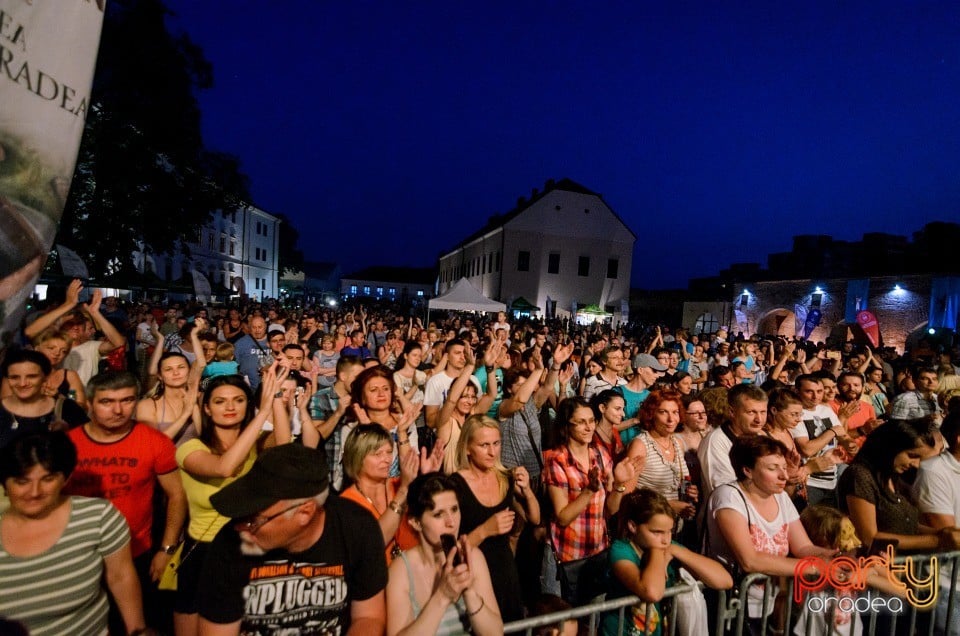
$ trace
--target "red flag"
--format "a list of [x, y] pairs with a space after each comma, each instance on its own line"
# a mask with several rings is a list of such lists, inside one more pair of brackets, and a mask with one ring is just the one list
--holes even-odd
[[856, 318], [858, 324], [863, 330], [874, 348], [879, 347], [879, 327], [878, 322], [874, 314], [870, 310], [859, 311]]

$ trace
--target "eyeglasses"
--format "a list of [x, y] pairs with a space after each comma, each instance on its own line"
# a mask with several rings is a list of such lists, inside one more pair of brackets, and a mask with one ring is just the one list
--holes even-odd
[[244, 531], [250, 534], [255, 534], [264, 526], [276, 518], [301, 506], [305, 502], [300, 502], [287, 508], [267, 517], [263, 517], [255, 516], [242, 519], [235, 521], [234, 526], [238, 531]]

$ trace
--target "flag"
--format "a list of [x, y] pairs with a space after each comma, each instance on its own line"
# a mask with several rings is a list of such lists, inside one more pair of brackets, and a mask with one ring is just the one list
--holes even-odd
[[103, 19], [105, 1], [49, 1], [0, 0], [0, 58], [5, 71], [0, 76], [0, 227], [0, 316], [5, 316], [0, 332], [11, 332], [18, 326], [53, 242], [69, 191], [80, 141], [90, 103], [90, 93]]

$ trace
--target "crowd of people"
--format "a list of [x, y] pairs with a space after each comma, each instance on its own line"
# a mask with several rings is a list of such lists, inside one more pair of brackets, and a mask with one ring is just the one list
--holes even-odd
[[[126, 305], [95, 290], [84, 304], [82, 283], [73, 281], [61, 302], [27, 319], [20, 342], [5, 349], [0, 366], [0, 475], [6, 499], [0, 522], [0, 617], [35, 634], [416, 634], [496, 634], [523, 617], [631, 595], [641, 598], [625, 612], [602, 616], [604, 634], [662, 634], [668, 627], [670, 603], [679, 604], [677, 633], [706, 633], [716, 590], [733, 588], [750, 572], [769, 575], [767, 584], [746, 590], [747, 626], [754, 633], [806, 629], [858, 633], [858, 623], [840, 609], [784, 624], [783, 580], [808, 561], [884, 544], [905, 555], [960, 550], [960, 346], [933, 347], [926, 341], [903, 353], [855, 342], [816, 343], [794, 338], [603, 325], [445, 313], [426, 324], [390, 307], [304, 308], [252, 302], [230, 307]], [[903, 594], [877, 564], [866, 579], [877, 594]], [[695, 580], [707, 588], [663, 600], [669, 586]], [[949, 633], [940, 611], [931, 628]], [[823, 576], [813, 565], [802, 576]]]

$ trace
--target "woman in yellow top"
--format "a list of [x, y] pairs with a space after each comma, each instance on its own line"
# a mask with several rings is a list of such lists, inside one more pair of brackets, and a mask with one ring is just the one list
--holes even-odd
[[[291, 437], [289, 421], [279, 388], [288, 371], [274, 364], [262, 374], [260, 409], [255, 411], [251, 389], [240, 375], [216, 376], [209, 384], [201, 402], [202, 420], [199, 438], [188, 441], [178, 448], [176, 456], [189, 505], [190, 522], [185, 539], [178, 576], [174, 621], [176, 636], [193, 636], [198, 633], [197, 583], [207, 547], [228, 519], [218, 514], [210, 504], [210, 496], [250, 470], [261, 448], [290, 442]], [[269, 418], [273, 424], [273, 430], [268, 432], [262, 429]]]

